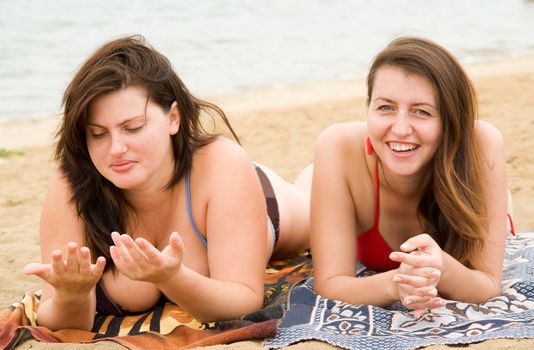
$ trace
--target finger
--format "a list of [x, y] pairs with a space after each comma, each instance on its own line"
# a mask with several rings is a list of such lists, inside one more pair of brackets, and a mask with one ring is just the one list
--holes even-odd
[[413, 314], [416, 319], [418, 319], [429, 310], [423, 309], [417, 309], [415, 310], [414, 310]]
[[116, 247], [120, 247], [122, 246], [122, 242], [120, 238], [120, 234], [118, 232], [114, 231], [111, 234], [112, 241], [113, 241]]
[[62, 275], [65, 271], [66, 267], [65, 266], [65, 262], [63, 258], [63, 252], [60, 250], [54, 250], [51, 254], [51, 266], [54, 273], [58, 275]]
[[434, 281], [435, 280], [424, 277], [417, 276], [415, 275], [399, 274], [395, 274], [393, 277], [393, 281], [397, 283], [407, 284], [415, 288], [427, 287], [432, 286], [434, 285]]
[[116, 246], [110, 246], [110, 254], [113, 261], [116, 266], [120, 268], [121, 264], [122, 264], [121, 256], [119, 250]]
[[123, 263], [123, 264], [128, 262], [131, 261], [131, 258], [127, 248], [124, 243], [122, 239], [122, 235], [115, 231], [111, 233], [111, 237], [115, 245], [113, 250], [115, 251], [113, 252], [112, 251], [110, 246], [110, 252], [115, 254], [116, 255], [112, 255], [112, 258], [117, 266], [119, 263]]
[[69, 242], [67, 245], [66, 269], [68, 271], [74, 272], [78, 272], [79, 265], [78, 252], [78, 247], [76, 243], [74, 242]]
[[414, 295], [410, 295], [405, 297], [402, 301], [403, 305], [412, 309], [425, 309], [428, 302], [432, 298], [428, 297], [422, 297]]
[[436, 260], [433, 256], [429, 255], [418, 255], [410, 254], [399, 252], [394, 252], [389, 255], [390, 259], [394, 261], [410, 265], [416, 268], [427, 267], [438, 267]]
[[160, 251], [144, 238], [137, 238], [135, 241], [139, 248], [146, 258], [150, 261], [154, 261], [158, 259], [160, 254]]
[[106, 260], [104, 257], [100, 256], [101, 257], [98, 257], [95, 263], [92, 267], [92, 273], [96, 278], [100, 278], [104, 270], [106, 264]]
[[[411, 269], [404, 271], [400, 272], [403, 274], [411, 275], [426, 278], [433, 281], [439, 280], [441, 277], [441, 272], [438, 268], [432, 267], [422, 267], [414, 268], [412, 267]], [[411, 265], [403, 264], [406, 266], [410, 266]]]
[[430, 280], [435, 280], [440, 278], [441, 276], [441, 271], [438, 269], [434, 267], [421, 267], [419, 268], [415, 268], [410, 271], [410, 274], [413, 275], [426, 278]]
[[427, 300], [424, 302], [415, 302], [411, 303], [410, 308], [417, 310], [420, 309], [430, 310], [438, 308], [443, 306], [444, 305], [444, 301], [440, 298], [435, 297], [437, 298], [431, 298]]
[[124, 248], [125, 248], [127, 253], [128, 261], [133, 261], [137, 263], [137, 264], [141, 264], [146, 263], [146, 257], [142, 252], [138, 246], [129, 235], [121, 235], [120, 239], [123, 244]]
[[86, 247], [81, 247], [79, 251], [79, 270], [82, 274], [91, 272], [90, 271], [91, 263], [91, 259], [90, 250]]
[[[435, 286], [431, 285], [419, 288], [414, 288], [412, 289], [410, 294], [417, 295], [421, 297], [434, 297], [438, 295], [438, 291]], [[405, 290], [407, 289], [405, 289], [407, 285], [405, 284], [398, 284]]]
[[443, 300], [439, 297], [419, 297], [410, 295], [403, 300], [403, 305], [412, 309], [418, 310], [419, 309], [433, 309], [441, 307], [445, 304]]
[[177, 232], [172, 232], [169, 238], [169, 244], [176, 256], [182, 256], [184, 251], [184, 245], [183, 241]]
[[418, 249], [423, 249], [430, 246], [434, 246], [437, 245], [437, 244], [431, 236], [425, 233], [415, 236], [410, 238], [406, 241], [400, 246], [401, 250], [405, 252], [409, 252], [414, 251]]

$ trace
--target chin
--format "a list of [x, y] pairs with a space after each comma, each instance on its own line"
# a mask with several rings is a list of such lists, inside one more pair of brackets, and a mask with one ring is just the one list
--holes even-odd
[[394, 164], [393, 166], [389, 168], [391, 172], [399, 176], [411, 176], [416, 175], [421, 173], [422, 169], [422, 167], [418, 165], [411, 164], [401, 165], [396, 165]]
[[132, 179], [109, 179], [113, 184], [116, 187], [122, 190], [130, 190], [135, 188], [139, 186], [140, 185], [140, 181]]

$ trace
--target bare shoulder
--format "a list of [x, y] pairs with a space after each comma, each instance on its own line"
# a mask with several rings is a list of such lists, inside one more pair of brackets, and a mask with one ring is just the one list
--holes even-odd
[[315, 146], [314, 169], [314, 177], [321, 178], [325, 181], [329, 179], [337, 179], [335, 183], [345, 186], [346, 183], [351, 188], [354, 186], [359, 187], [359, 182], [355, 179], [360, 179], [368, 173], [368, 167], [366, 163], [365, 142], [368, 134], [366, 122], [350, 122], [336, 124], [324, 130], [320, 135]]
[[217, 137], [214, 141], [196, 151], [193, 160], [193, 178], [201, 178], [204, 184], [214, 181], [213, 185], [217, 186], [226, 180], [221, 175], [226, 173], [226, 177], [231, 176], [237, 179], [241, 178], [244, 173], [253, 173], [253, 164], [245, 150], [236, 142], [224, 137]]
[[201, 166], [212, 166], [217, 167], [243, 163], [249, 163], [251, 162], [249, 157], [245, 150], [236, 142], [224, 137], [217, 137], [215, 140], [199, 149], [195, 153], [194, 161]]
[[489, 147], [494, 149], [496, 148], [500, 148], [504, 147], [504, 140], [503, 136], [501, 132], [498, 128], [486, 121], [479, 120], [476, 124], [476, 130], [477, 136], [483, 148]]
[[505, 144], [503, 135], [496, 127], [489, 123], [484, 121], [477, 121], [476, 128], [477, 139], [478, 139], [480, 145], [482, 156], [484, 157], [486, 165], [491, 169], [494, 169], [495, 165], [505, 167]]
[[501, 132], [498, 128], [486, 121], [479, 120], [476, 124], [476, 133], [484, 154], [501, 151], [504, 152], [504, 138]]
[[358, 140], [364, 140], [367, 134], [367, 124], [364, 122], [348, 122], [344, 123], [339, 123], [331, 126], [322, 131], [317, 140], [316, 145], [316, 150], [326, 149], [334, 151], [341, 151], [343, 155], [347, 152], [354, 151], [354, 146], [361, 144]]

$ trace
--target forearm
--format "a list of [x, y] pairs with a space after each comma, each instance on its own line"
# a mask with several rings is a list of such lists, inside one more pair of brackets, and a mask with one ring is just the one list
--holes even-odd
[[365, 277], [341, 276], [335, 276], [322, 280], [315, 279], [314, 288], [318, 293], [327, 298], [338, 300], [357, 305], [362, 304], [386, 307], [398, 300], [398, 296], [396, 292], [396, 287], [393, 281], [394, 270]]
[[441, 279], [437, 287], [439, 293], [443, 298], [471, 303], [481, 303], [493, 297], [497, 296], [500, 292], [501, 285], [500, 280], [495, 278], [488, 273], [477, 270], [469, 269], [448, 254], [444, 253], [444, 266]]
[[92, 329], [96, 310], [96, 302], [94, 293], [90, 293], [87, 297], [80, 298], [67, 301], [56, 295], [53, 296], [41, 302], [37, 314], [37, 322], [39, 326], [43, 326], [55, 331], [63, 329], [80, 329], [88, 331]]
[[223, 281], [207, 277], [196, 272], [185, 266], [181, 266], [179, 272], [169, 280], [163, 283], [157, 283], [156, 286], [172, 301], [181, 307], [197, 320], [204, 321], [226, 320], [239, 318], [262, 307], [263, 300], [263, 290], [259, 291], [255, 291], [243, 284], [230, 281]]

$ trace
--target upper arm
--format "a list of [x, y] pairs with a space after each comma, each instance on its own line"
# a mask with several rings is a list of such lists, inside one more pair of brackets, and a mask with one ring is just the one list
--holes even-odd
[[207, 146], [202, 173], [207, 177], [203, 183], [207, 183], [209, 190], [206, 217], [206, 231], [208, 243], [208, 260], [211, 278], [221, 280], [237, 282], [247, 286], [257, 294], [263, 295], [263, 280], [267, 259], [267, 212], [265, 200], [254, 166], [243, 149], [235, 143], [225, 139], [219, 139]]
[[490, 124], [485, 122], [477, 122], [477, 134], [480, 145], [482, 158], [481, 163], [482, 177], [486, 207], [488, 230], [481, 259], [486, 264], [485, 269], [498, 281], [500, 281], [502, 269], [506, 236], [507, 195], [508, 191], [506, 168], [505, 146], [503, 137], [499, 130]]
[[357, 154], [354, 145], [358, 143], [358, 130], [352, 122], [347, 124], [338, 124], [323, 131], [316, 143], [311, 201], [311, 242], [314, 264], [314, 273], [316, 277], [316, 285], [320, 287], [322, 282], [331, 277], [338, 275], [347, 275], [354, 276], [356, 272], [356, 217], [355, 208], [347, 176], [359, 176], [356, 174], [352, 174], [353, 170], [361, 171], [365, 165], [362, 157]]

